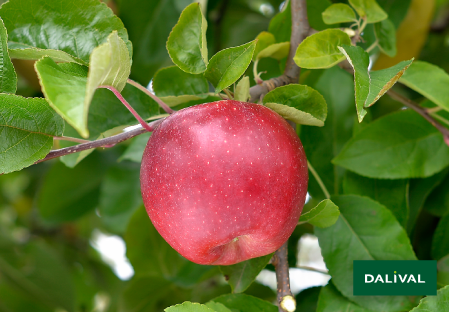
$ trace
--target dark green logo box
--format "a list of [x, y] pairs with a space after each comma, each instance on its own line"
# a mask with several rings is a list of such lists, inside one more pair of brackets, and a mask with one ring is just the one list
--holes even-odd
[[432, 295], [437, 295], [437, 261], [431, 260], [354, 260], [353, 265], [353, 294], [356, 296], [383, 296], [402, 295], [409, 296]]

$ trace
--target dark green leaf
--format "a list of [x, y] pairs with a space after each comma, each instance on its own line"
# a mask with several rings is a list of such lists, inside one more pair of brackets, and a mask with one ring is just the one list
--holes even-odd
[[217, 297], [210, 301], [214, 302], [221, 303], [231, 310], [236, 309], [237, 311], [254, 312], [258, 312], [262, 311], [267, 312], [277, 312], [278, 308], [269, 302], [262, 300], [258, 298], [243, 294], [227, 294], [229, 295], [224, 295]]
[[343, 3], [338, 3], [330, 5], [324, 12], [323, 10], [322, 16], [324, 23], [329, 24], [334, 24], [348, 22], [353, 22], [357, 20], [356, 17], [354, 10], [348, 5]]
[[161, 276], [167, 278], [175, 276], [182, 266], [187, 260], [181, 257], [160, 235], [154, 227], [145, 211], [144, 207], [140, 207], [136, 212], [129, 223], [127, 231], [125, 235], [125, 240], [127, 248], [127, 256], [134, 268], [136, 275], [143, 274], [150, 274], [156, 276]]
[[307, 222], [315, 226], [322, 228], [328, 227], [334, 224], [337, 220], [340, 214], [338, 207], [337, 207], [331, 200], [327, 199], [322, 201], [315, 207], [300, 216], [299, 222]]
[[141, 162], [145, 147], [151, 135], [151, 133], [145, 133], [133, 139], [131, 143], [120, 158], [120, 160], [128, 160], [139, 163]]
[[8, 36], [2, 19], [0, 17], [0, 65], [1, 63], [0, 70], [0, 93], [8, 93], [15, 94], [17, 87], [17, 76], [13, 65], [10, 59], [8, 52], [8, 45], [7, 47]]
[[181, 304], [178, 304], [174, 306], [164, 309], [165, 312], [214, 312], [215, 310], [207, 306], [202, 304], [189, 302], [188, 301]]
[[207, 80], [205, 79], [203, 75], [196, 75], [187, 73], [183, 71], [176, 66], [169, 67], [160, 69], [155, 75], [153, 79], [153, 88], [156, 95], [160, 97], [188, 95], [203, 95], [209, 93], [209, 88]]
[[85, 105], [84, 99], [85, 99], [88, 68], [74, 63], [60, 64], [56, 64], [50, 57], [45, 57], [34, 64], [37, 71], [44, 95], [54, 110], [60, 115], [85, 138], [89, 137], [89, 132], [87, 127], [88, 109]]
[[444, 311], [447, 309], [449, 300], [449, 286], [447, 286], [437, 291], [437, 296], [428, 296], [422, 299], [417, 307], [410, 311], [411, 312], [421, 312], [440, 311]]
[[449, 85], [449, 75], [444, 70], [437, 66], [423, 61], [415, 61], [404, 74], [399, 81], [415, 91], [426, 97], [445, 110], [449, 111], [449, 88], [446, 87]]
[[290, 41], [292, 21], [291, 20], [291, 10], [290, 1], [288, 1], [281, 12], [274, 16], [270, 22], [268, 30], [275, 36], [277, 42], [285, 42]]
[[259, 52], [263, 50], [269, 46], [277, 42], [273, 34], [269, 32], [265, 31], [262, 31], [256, 38], [257, 41], [255, 49], [253, 56], [253, 60], [255, 60]]
[[68, 271], [65, 264], [55, 250], [42, 241], [31, 241], [26, 246], [22, 247], [15, 246], [14, 250], [1, 250], [0, 255], [0, 271], [2, 275], [13, 281], [15, 285], [30, 297], [52, 308], [62, 308], [70, 312], [75, 311], [75, 297], [74, 288]]
[[364, 105], [367, 107], [371, 106], [391, 88], [399, 79], [409, 67], [413, 60], [403, 61], [389, 68], [384, 69], [370, 72], [370, 87], [369, 94]]
[[295, 298], [297, 303], [296, 311], [306, 312], [316, 312], [317, 310], [317, 305], [320, 292], [322, 288], [323, 287], [312, 287], [310, 288], [302, 290], [299, 294], [297, 294]]
[[142, 199], [140, 191], [140, 166], [129, 163], [121, 163], [110, 168], [106, 174], [102, 183], [101, 187], [99, 203], [99, 211], [103, 222], [107, 228], [119, 233], [124, 233], [129, 222], [136, 209], [142, 207]]
[[395, 56], [397, 52], [396, 45], [396, 30], [394, 25], [390, 19], [386, 19], [378, 23], [374, 24], [374, 29], [376, 37], [378, 41], [378, 45], [381, 51], [387, 55], [391, 57]]
[[340, 292], [354, 302], [365, 308], [369, 308], [378, 311], [402, 311], [413, 307], [414, 303], [412, 298], [404, 296], [385, 296], [381, 297], [359, 296], [353, 296], [353, 260], [417, 260], [405, 231], [387, 208], [366, 197], [348, 195], [332, 197], [332, 201], [340, 208], [340, 217], [335, 225], [324, 229], [315, 228], [315, 233], [318, 237], [322, 253], [333, 282]]
[[368, 71], [369, 61], [369, 54], [363, 50], [364, 49], [358, 46], [346, 45], [340, 45], [342, 46], [337, 48], [344, 54], [354, 70], [355, 99], [358, 119], [359, 122], [363, 122], [362, 121], [367, 112], [364, 108], [367, 99], [370, 91], [370, 76]]
[[207, 67], [205, 74], [205, 76], [216, 88], [215, 92], [218, 93], [239, 79], [248, 67], [252, 59], [254, 51], [256, 45], [256, 41], [253, 41], [246, 44], [236, 47], [226, 49], [219, 52], [212, 57]]
[[449, 285], [449, 255], [444, 257], [437, 262], [437, 281], [438, 287], [440, 286], [444, 286]]
[[429, 212], [435, 215], [439, 216], [443, 216], [449, 213], [449, 191], [448, 193], [449, 185], [449, 175], [447, 175], [432, 192], [425, 202], [424, 209]]
[[323, 287], [320, 292], [316, 312], [341, 312], [345, 311], [358, 312], [370, 312], [371, 310], [366, 309], [352, 302], [347, 298], [342, 295], [335, 287], [331, 282], [327, 286]]
[[1, 7], [0, 14], [8, 31], [11, 49], [26, 49], [33, 48], [60, 50], [78, 58], [87, 63], [91, 52], [95, 47], [104, 42], [112, 31], [116, 30], [127, 46], [131, 59], [132, 53], [132, 46], [126, 30], [118, 17], [114, 16], [112, 10], [107, 7], [105, 3], [93, 0], [68, 0], [64, 1], [54, 0], [23, 0], [21, 1], [11, 1], [6, 3]]
[[316, 30], [323, 30], [329, 27], [329, 26], [324, 23], [323, 20], [322, 14], [332, 3], [331, 1], [327, 0], [316, 0], [312, 1], [307, 1], [307, 14], [310, 27]]
[[35, 162], [45, 157], [51, 149], [53, 144], [53, 136], [61, 136], [64, 128], [64, 121], [55, 113], [44, 99], [36, 98], [24, 98], [19, 96], [6, 94], [0, 94], [0, 173], [7, 173], [18, 170], [31, 165]]
[[434, 234], [432, 244], [432, 257], [437, 260], [439, 260], [445, 256], [449, 255], [449, 215], [445, 215], [447, 216], [442, 217], [439, 222]]
[[255, 258], [232, 265], [228, 266], [220, 266], [221, 271], [230, 285], [233, 293], [240, 293], [245, 291], [251, 284], [255, 279], [262, 269], [264, 269], [274, 254], [270, 254], [262, 257]]
[[229, 309], [224, 305], [223, 304], [211, 301], [211, 302], [206, 303], [206, 306], [217, 312], [233, 312]]
[[363, 177], [351, 172], [347, 172], [343, 183], [343, 187], [345, 194], [349, 194], [367, 196], [387, 207], [394, 215], [401, 225], [405, 228], [408, 220], [409, 211], [407, 203], [408, 187], [408, 180], [382, 180]]
[[382, 117], [368, 125], [346, 144], [342, 151], [332, 162], [364, 176], [375, 178], [400, 179], [418, 177], [428, 177], [440, 171], [449, 164], [449, 148], [443, 141], [442, 135], [430, 124], [412, 110], [404, 110]]
[[285, 118], [299, 124], [317, 126], [323, 126], [327, 115], [327, 105], [325, 100], [319, 92], [308, 86], [295, 84], [291, 84], [286, 86], [280, 87], [275, 89], [264, 96], [263, 101], [264, 105], [274, 110]]
[[344, 60], [345, 58], [344, 54], [339, 51], [338, 47], [344, 44], [349, 45], [351, 44], [351, 40], [346, 33], [338, 29], [328, 29], [312, 35], [303, 40], [298, 47], [294, 59], [295, 63], [300, 67], [313, 69], [322, 68], [328, 68], [333, 66]]
[[411, 0], [377, 0], [378, 4], [385, 10], [388, 15], [388, 17], [393, 23], [396, 29], [397, 29], [402, 21], [405, 17], [407, 13], [410, 6]]
[[177, 24], [174, 27], [167, 41], [167, 49], [173, 62], [180, 68], [187, 73], [196, 74], [203, 73], [206, 69], [208, 61], [208, 55], [206, 37], [207, 22], [202, 13], [199, 3], [192, 3], [183, 10]]
[[[300, 136], [302, 142], [309, 161], [313, 166], [323, 181], [323, 182], [331, 194], [339, 193], [341, 188], [341, 181], [343, 178], [344, 170], [332, 164], [331, 161], [341, 150], [346, 142], [351, 138], [354, 119], [354, 89], [353, 76], [337, 66], [325, 71], [315, 84], [312, 86], [323, 95], [328, 105], [328, 115], [324, 127], [318, 127], [302, 126]], [[312, 176], [310, 176], [308, 190], [313, 198], [320, 200], [324, 199], [323, 193], [320, 187]]]
[[360, 16], [366, 18], [368, 23], [375, 23], [383, 20], [389, 17], [388, 16], [387, 13], [379, 6], [375, 0], [348, 0], [351, 5], [357, 12]]
[[59, 162], [55, 163], [45, 176], [43, 180], [42, 186], [39, 192], [37, 202], [37, 207], [41, 216], [50, 223], [60, 223], [74, 220], [97, 207], [100, 190], [100, 185], [104, 174], [109, 163], [98, 154], [93, 154], [84, 161], [79, 164], [76, 169], [71, 169]]

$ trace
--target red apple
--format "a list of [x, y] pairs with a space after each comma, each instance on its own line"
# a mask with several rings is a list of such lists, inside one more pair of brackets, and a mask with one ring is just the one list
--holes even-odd
[[285, 243], [296, 227], [306, 197], [308, 176], [307, 161], [301, 142], [292, 127], [277, 113], [262, 105], [227, 100], [190, 107], [176, 112], [163, 121], [151, 136], [143, 155], [140, 178], [143, 200], [150, 219], [163, 238], [184, 257], [199, 264], [228, 265], [272, 253]]

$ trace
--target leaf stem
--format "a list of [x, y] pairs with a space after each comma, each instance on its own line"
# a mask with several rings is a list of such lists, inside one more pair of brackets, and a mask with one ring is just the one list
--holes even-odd
[[378, 40], [376, 38], [376, 41], [367, 48], [366, 51], [368, 53], [372, 51], [378, 44]]
[[330, 199], [330, 194], [327, 189], [317, 172], [316, 172], [314, 168], [309, 161], [307, 161], [308, 167], [310, 171], [316, 180], [324, 194], [327, 199]]
[[315, 272], [323, 274], [329, 275], [329, 272], [326, 270], [321, 270], [316, 268], [305, 266], [297, 266], [297, 268], [313, 272]]
[[172, 109], [158, 97], [143, 86], [136, 82], [130, 79], [128, 79], [127, 82], [140, 90], [145, 93], [158, 103], [158, 104], [166, 113], [171, 114], [175, 112], [173, 109]]
[[73, 142], [80, 143], [86, 143], [90, 142], [89, 140], [85, 140], [77, 138], [62, 136], [63, 137], [54, 136], [53, 139], [56, 140], [60, 140]]
[[100, 86], [97, 88], [105, 88], [113, 92], [116, 96], [122, 103], [133, 115], [139, 122], [142, 126], [144, 128], [149, 132], [153, 131], [154, 129], [149, 126], [148, 125], [144, 119], [138, 114], [126, 100], [117, 89], [112, 86]]
[[442, 122], [449, 126], [449, 120], [446, 119], [436, 113], [430, 113], [430, 114], [433, 118], [437, 119]]
[[229, 99], [229, 100], [233, 100], [233, 97], [229, 90], [226, 88], [224, 89], [223, 90], [225, 94], [226, 94]]
[[432, 114], [438, 112], [442, 110], [442, 107], [438, 106], [431, 108], [427, 108], [426, 111], [430, 114]]

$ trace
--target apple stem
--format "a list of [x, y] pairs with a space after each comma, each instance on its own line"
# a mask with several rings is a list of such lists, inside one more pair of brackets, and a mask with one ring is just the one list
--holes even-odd
[[155, 130], [147, 124], [145, 120], [142, 119], [142, 118], [132, 107], [121, 94], [117, 89], [111, 86], [100, 86], [97, 88], [105, 88], [113, 92], [116, 96], [122, 103], [133, 115], [139, 122], [142, 126], [145, 129], [149, 132], [151, 132]]
[[327, 199], [330, 199], [330, 194], [327, 189], [317, 172], [316, 172], [314, 168], [309, 161], [307, 161], [308, 167], [310, 171], [319, 185], [324, 194]]
[[229, 99], [229, 100], [233, 100], [233, 96], [228, 89], [224, 88], [226, 89], [223, 90], [225, 94], [226, 94]]
[[128, 83], [132, 85], [142, 91], [149, 96], [155, 101], [158, 103], [158, 104], [166, 113], [171, 114], [175, 112], [174, 110], [169, 107], [166, 103], [161, 100], [161, 99], [151, 92], [146, 88], [138, 83], [130, 79], [128, 79], [127, 82]]
[[292, 295], [290, 287], [289, 275], [288, 252], [288, 240], [276, 251], [273, 257], [272, 262], [275, 268], [277, 284], [277, 299], [279, 306], [279, 312], [291, 311], [295, 311], [296, 307], [296, 303]]

